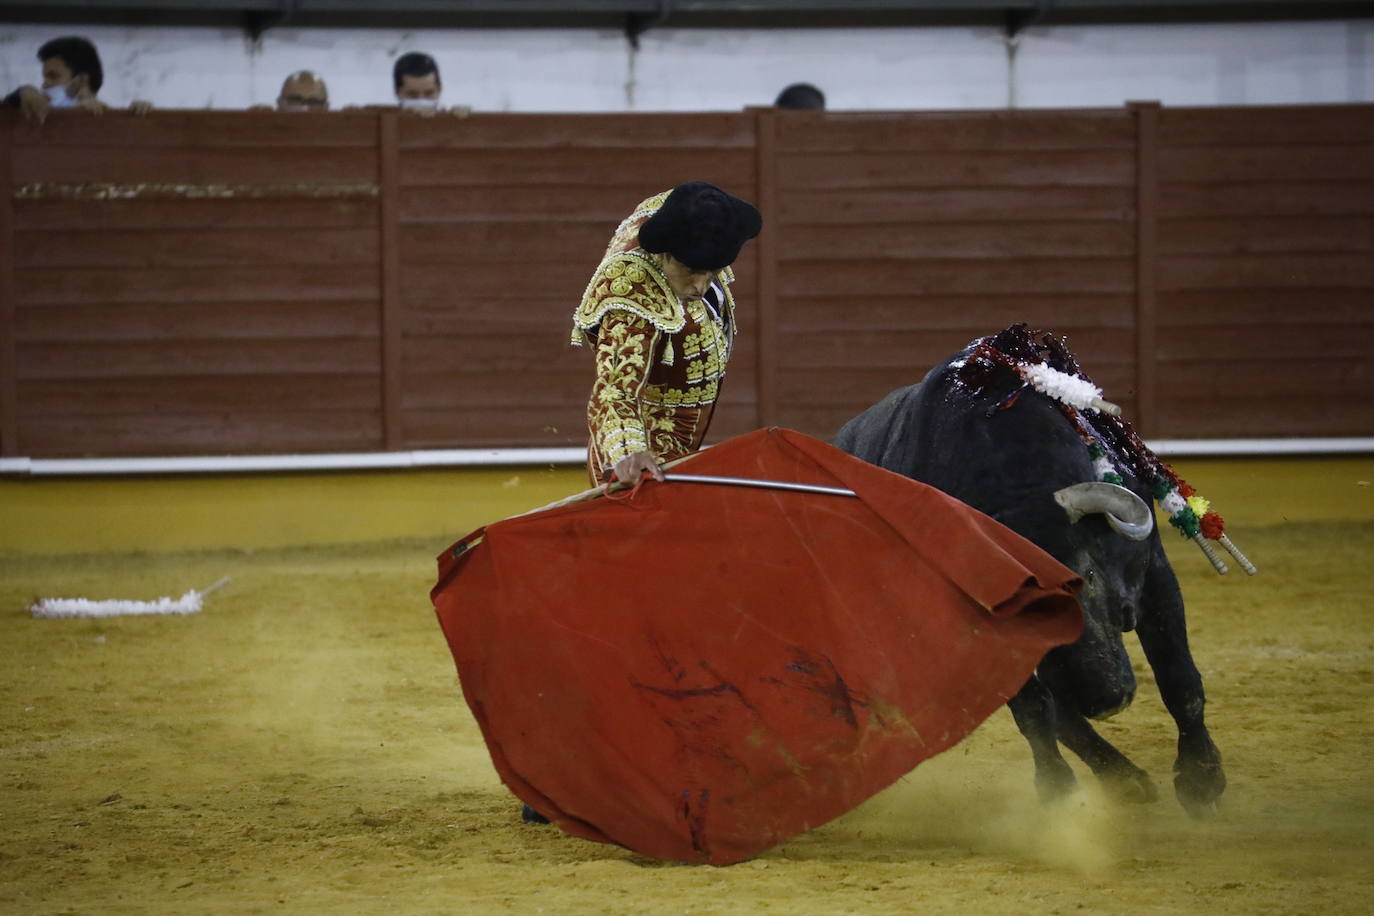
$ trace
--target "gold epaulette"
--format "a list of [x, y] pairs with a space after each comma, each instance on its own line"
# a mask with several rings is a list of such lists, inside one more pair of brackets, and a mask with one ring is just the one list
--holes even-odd
[[607, 312], [616, 309], [627, 311], [644, 319], [662, 332], [673, 333], [682, 330], [686, 322], [685, 309], [673, 291], [667, 277], [648, 255], [637, 249], [608, 256], [599, 265], [574, 315], [571, 342], [575, 345], [582, 345], [584, 336], [591, 337]]
[[639, 229], [648, 218], [658, 211], [671, 193], [671, 189], [648, 198], [637, 205], [633, 212], [619, 224], [608, 245], [604, 256], [608, 257], [614, 253], [626, 251], [636, 248]]

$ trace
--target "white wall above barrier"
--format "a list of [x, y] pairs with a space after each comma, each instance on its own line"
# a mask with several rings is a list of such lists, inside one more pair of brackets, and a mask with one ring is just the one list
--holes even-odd
[[1156, 99], [1167, 105], [1298, 104], [1374, 101], [1374, 20], [1348, 20], [1258, 23], [1049, 26], [1028, 28], [1012, 41], [995, 27], [779, 28], [714, 29], [658, 27], [640, 36], [638, 51], [616, 29], [426, 29], [272, 28], [254, 42], [236, 28], [93, 26], [68, 23], [9, 25], [0, 32], [0, 89], [38, 81], [37, 47], [50, 38], [79, 33], [95, 42], [103, 58], [106, 86], [100, 97], [117, 106], [139, 98], [167, 108], [239, 108], [275, 102], [283, 79], [294, 70], [312, 69], [327, 80], [333, 107], [392, 103], [391, 66], [400, 54], [417, 49], [434, 55], [441, 68], [444, 103], [493, 112], [738, 110], [745, 106], [770, 104], [783, 86], [799, 80], [820, 85], [834, 109], [965, 109], [1015, 107], [1114, 107], [1132, 99]]

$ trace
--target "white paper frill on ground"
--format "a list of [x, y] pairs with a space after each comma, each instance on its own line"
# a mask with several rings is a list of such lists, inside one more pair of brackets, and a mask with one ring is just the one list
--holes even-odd
[[28, 608], [32, 616], [43, 618], [95, 618], [128, 615], [157, 614], [169, 614], [186, 615], [197, 613], [203, 609], [205, 597], [230, 581], [229, 577], [223, 577], [203, 590], [189, 590], [177, 599], [164, 596], [150, 601], [117, 599], [95, 600], [84, 598], [43, 598], [37, 600]]

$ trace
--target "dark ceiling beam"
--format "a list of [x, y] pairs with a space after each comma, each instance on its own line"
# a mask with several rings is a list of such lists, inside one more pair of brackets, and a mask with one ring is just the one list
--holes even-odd
[[267, 24], [286, 22], [297, 26], [343, 24], [394, 25], [532, 26], [604, 27], [608, 25], [711, 26], [874, 25], [1031, 22], [1037, 24], [1132, 21], [1219, 21], [1374, 17], [1374, 0], [1051, 0], [670, 0], [388, 0], [128, 0], [0, 0], [0, 20], [83, 23], [118, 22], [145, 24], [256, 19]]
[[[73, 9], [145, 11], [178, 10], [276, 11], [288, 6], [302, 12], [328, 12], [332, 13], [402, 11], [441, 13], [484, 13], [517, 15], [580, 14], [624, 14], [657, 15], [664, 9], [664, 0], [295, 0], [289, 3], [282, 0], [0, 0], [0, 12], [10, 9]], [[1046, 6], [1061, 9], [1112, 11], [1223, 8], [1258, 10], [1277, 7], [1320, 9], [1324, 7], [1374, 8], [1370, 0], [1145, 0], [846, 0], [671, 0], [672, 12], [687, 14], [788, 14], [802, 12], [841, 12], [858, 14], [892, 12], [963, 12], [1019, 10], [1030, 12]]]

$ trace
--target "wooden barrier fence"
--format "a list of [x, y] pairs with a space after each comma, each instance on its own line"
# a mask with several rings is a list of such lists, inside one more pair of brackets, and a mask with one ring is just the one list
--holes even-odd
[[1143, 102], [1115, 110], [882, 113], [746, 112], [713, 114], [501, 115], [424, 119], [377, 111], [302, 114], [164, 111], [145, 116], [54, 113], [42, 127], [0, 114], [0, 455], [42, 457], [300, 452], [583, 444], [591, 356], [567, 345], [570, 315], [614, 225], [643, 197], [687, 179], [708, 179], [760, 204], [766, 229], [737, 262], [741, 334], [713, 432], [715, 439], [774, 423], [827, 438], [843, 421], [974, 338], [1020, 320], [1067, 335], [1087, 370], [1149, 437], [1341, 436], [1374, 432], [1374, 105], [1174, 109]]

